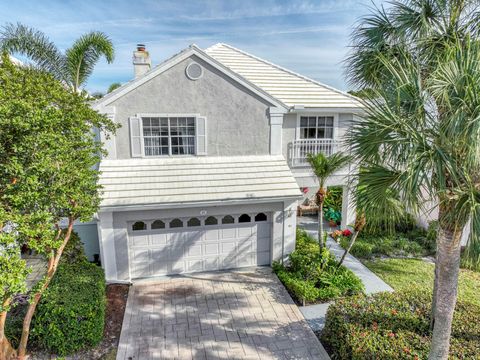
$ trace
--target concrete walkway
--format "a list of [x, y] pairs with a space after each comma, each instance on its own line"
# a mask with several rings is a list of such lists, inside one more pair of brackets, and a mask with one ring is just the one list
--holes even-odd
[[[362, 281], [365, 287], [365, 294], [372, 294], [385, 291], [393, 291], [393, 289], [352, 255], [348, 254], [344, 261], [343, 265], [353, 271]], [[325, 316], [330, 303], [326, 303], [300, 307], [300, 310], [311, 327], [315, 331], [323, 329], [325, 322]], [[314, 217], [297, 217], [297, 226], [305, 230], [310, 235], [317, 239], [318, 236], [318, 223]], [[327, 246], [337, 259], [340, 260], [345, 250], [331, 238], [327, 237]]]
[[116, 360], [159, 359], [310, 359], [326, 360], [330, 358], [287, 292], [270, 268], [254, 268], [235, 271], [191, 274], [178, 277], [137, 282], [130, 288]]

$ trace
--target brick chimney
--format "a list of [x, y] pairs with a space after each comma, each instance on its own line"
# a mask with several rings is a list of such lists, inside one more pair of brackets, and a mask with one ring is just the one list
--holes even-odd
[[136, 51], [133, 52], [133, 58], [134, 72], [135, 78], [138, 78], [150, 70], [151, 66], [151, 61], [149, 53], [146, 49], [144, 44], [137, 44]]

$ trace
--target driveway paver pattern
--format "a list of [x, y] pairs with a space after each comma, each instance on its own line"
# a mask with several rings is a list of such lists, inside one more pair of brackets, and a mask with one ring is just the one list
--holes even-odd
[[328, 355], [283, 286], [269, 268], [255, 268], [246, 270], [193, 274], [162, 280], [147, 280], [135, 282], [130, 289], [116, 360], [162, 359], [329, 359]]

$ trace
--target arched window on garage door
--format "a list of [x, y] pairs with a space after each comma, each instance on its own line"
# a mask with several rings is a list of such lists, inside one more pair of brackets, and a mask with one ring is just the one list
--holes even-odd
[[164, 229], [166, 227], [164, 222], [161, 220], [156, 220], [152, 222], [151, 227], [152, 230], [157, 229]]
[[202, 226], [201, 225], [201, 223], [199, 219], [194, 217], [195, 218], [190, 218], [187, 222], [187, 226], [190, 227]]
[[205, 219], [205, 225], [217, 225], [218, 223], [218, 222], [217, 218], [213, 216], [210, 216]]
[[267, 215], [264, 213], [258, 213], [257, 215], [256, 213], [255, 220], [256, 222], [260, 222], [267, 221]]
[[222, 218], [222, 224], [232, 224], [234, 223], [234, 219], [233, 216], [229, 215], [227, 215]]
[[145, 222], [141, 221], [136, 221], [132, 226], [132, 230], [135, 231], [146, 230], [147, 228], [147, 226]]
[[177, 218], [170, 221], [169, 227], [172, 228], [179, 228], [183, 227], [183, 221]]
[[250, 215], [246, 214], [242, 214], [239, 218], [239, 223], [247, 223], [251, 222], [251, 219]]

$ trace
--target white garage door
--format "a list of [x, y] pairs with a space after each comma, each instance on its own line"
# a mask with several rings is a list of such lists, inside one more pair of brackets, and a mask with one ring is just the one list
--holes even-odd
[[147, 221], [143, 220], [129, 223], [129, 254], [131, 278], [140, 278], [172, 274], [216, 270], [270, 264], [270, 249], [272, 225], [270, 215], [266, 213], [232, 215], [168, 219], [159, 219]]

